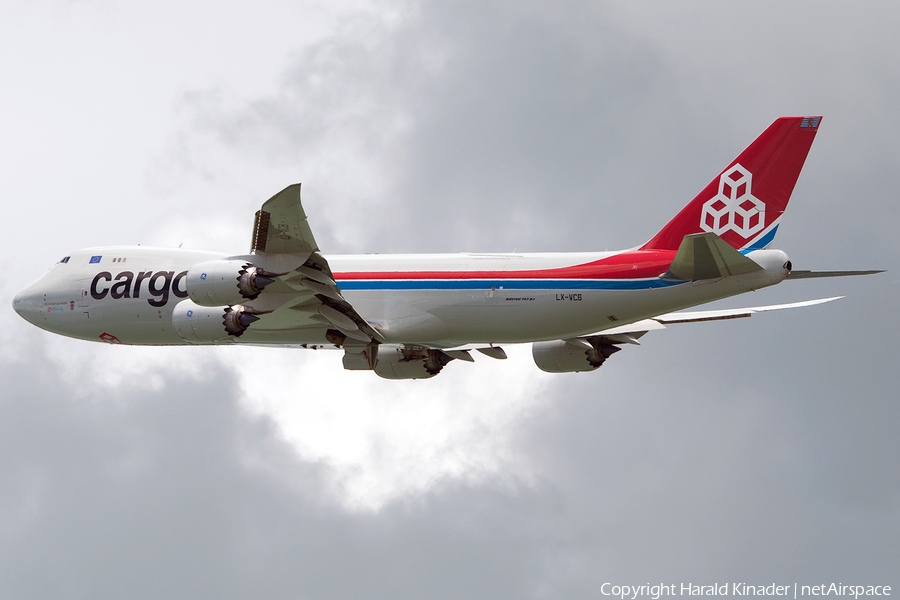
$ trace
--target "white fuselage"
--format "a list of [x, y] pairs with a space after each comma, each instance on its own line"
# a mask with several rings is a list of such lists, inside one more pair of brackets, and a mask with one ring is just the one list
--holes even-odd
[[[561, 339], [590, 334], [657, 315], [775, 284], [785, 279], [787, 256], [779, 250], [758, 250], [746, 254], [764, 268], [751, 274], [694, 282], [660, 280], [674, 253], [647, 257], [636, 251], [592, 253], [375, 255], [327, 256], [327, 260], [345, 299], [391, 343], [421, 344], [447, 348], [472, 343], [515, 343]], [[178, 249], [123, 246], [77, 251], [15, 297], [14, 309], [33, 324], [52, 332], [80, 339], [130, 344], [164, 345], [187, 344], [172, 326], [172, 309], [187, 296], [183, 274], [196, 263], [224, 258], [225, 254]], [[226, 342], [283, 345], [327, 345], [323, 330], [251, 329], [242, 336]], [[577, 269], [604, 260], [617, 261], [616, 271], [602, 276], [584, 276]]]

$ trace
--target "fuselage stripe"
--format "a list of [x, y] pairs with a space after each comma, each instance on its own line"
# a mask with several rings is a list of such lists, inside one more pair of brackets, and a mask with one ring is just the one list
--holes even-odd
[[[560, 279], [571, 280], [632, 280], [656, 278], [667, 270], [676, 253], [669, 251], [629, 251], [582, 264], [532, 269], [517, 269], [512, 266], [522, 263], [511, 258], [505, 268], [485, 270], [474, 268], [467, 269], [431, 270], [399, 270], [341, 271], [337, 268], [334, 275], [336, 280], [379, 280], [492, 280], [507, 281]], [[499, 256], [493, 260], [504, 261]]]
[[546, 279], [542, 280], [480, 279], [430, 280], [343, 280], [337, 275], [336, 282], [342, 290], [425, 290], [429, 289], [460, 290], [629, 290], [662, 288], [685, 283], [680, 281], [667, 281], [659, 279], [601, 280], [570, 279], [562, 280]]

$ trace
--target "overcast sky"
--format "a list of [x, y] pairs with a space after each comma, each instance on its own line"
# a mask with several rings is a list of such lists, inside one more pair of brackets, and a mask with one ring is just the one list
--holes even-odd
[[[900, 131], [900, 7], [888, 2], [339, 2], [20, 2], [0, 2], [0, 192], [4, 210], [0, 323], [0, 598], [596, 598], [603, 583], [842, 583], [900, 586], [900, 416], [898, 358]], [[368, 373], [342, 371], [339, 353], [263, 349], [114, 347], [56, 337], [21, 320], [9, 306], [14, 294], [75, 248], [137, 243], [242, 253], [248, 250], [253, 213], [275, 192], [299, 180], [313, 232], [325, 254], [358, 252], [618, 250], [645, 242], [778, 116], [825, 115], [775, 243], [802, 269], [883, 268], [890, 272], [865, 278], [789, 282], [727, 302], [742, 307], [846, 294], [840, 302], [726, 322], [672, 326], [615, 355], [596, 373], [547, 376], [532, 363], [529, 347], [509, 348], [510, 360], [451, 364], [433, 380], [388, 382]]]

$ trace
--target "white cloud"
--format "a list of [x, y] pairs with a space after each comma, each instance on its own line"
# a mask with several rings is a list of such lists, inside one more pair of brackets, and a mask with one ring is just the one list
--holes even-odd
[[532, 476], [516, 457], [510, 445], [515, 434], [533, 412], [550, 400], [551, 393], [542, 393], [547, 382], [531, 361], [529, 346], [509, 348], [510, 359], [501, 362], [479, 355], [475, 364], [452, 361], [438, 377], [429, 380], [386, 381], [369, 372], [346, 372], [341, 368], [341, 352], [246, 348], [222, 348], [217, 353], [223, 363], [231, 365], [240, 382], [242, 402], [253, 415], [264, 415], [274, 420], [285, 440], [289, 441], [303, 460], [326, 463], [332, 469], [335, 498], [345, 507], [356, 510], [376, 510], [391, 502], [412, 500], [454, 480], [474, 484], [488, 480], [514, 486], [530, 484]]

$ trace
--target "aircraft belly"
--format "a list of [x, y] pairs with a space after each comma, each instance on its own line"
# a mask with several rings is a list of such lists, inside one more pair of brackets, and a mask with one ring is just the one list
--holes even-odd
[[[617, 293], [608, 291], [558, 290], [486, 290], [475, 294], [468, 290], [462, 293], [445, 291], [361, 292], [347, 293], [348, 299], [368, 321], [378, 324], [387, 341], [395, 343], [416, 343], [440, 345], [459, 345], [469, 343], [519, 343], [542, 339], [554, 339], [596, 331], [607, 320], [606, 306], [619, 304]], [[626, 307], [631, 302], [623, 299], [620, 303]]]

